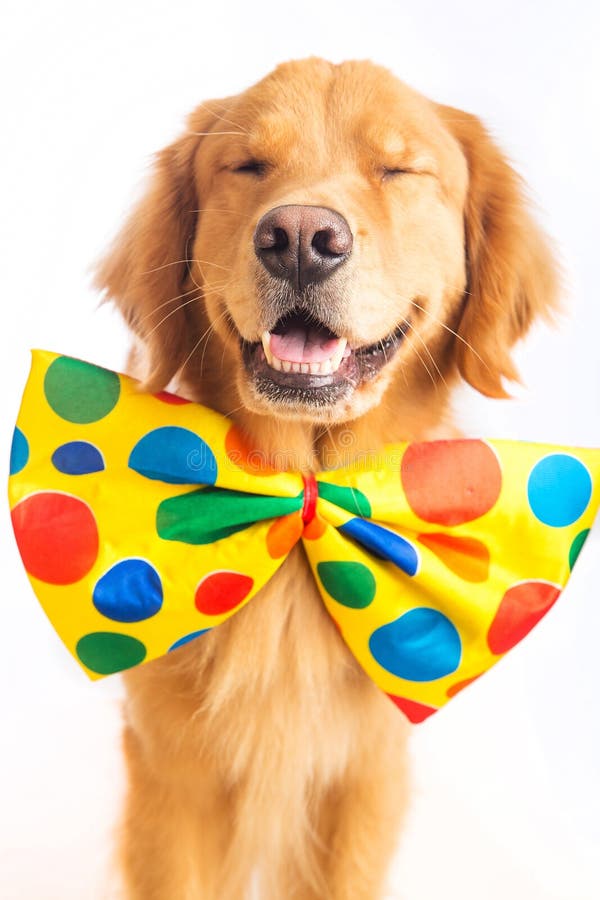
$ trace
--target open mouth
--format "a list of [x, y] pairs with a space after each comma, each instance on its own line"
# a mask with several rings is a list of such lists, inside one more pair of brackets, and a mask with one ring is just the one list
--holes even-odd
[[305, 310], [294, 310], [280, 318], [271, 331], [265, 331], [258, 342], [241, 341], [244, 362], [257, 390], [269, 398], [278, 402], [322, 406], [334, 404], [353, 392], [361, 382], [370, 380], [390, 361], [400, 345], [409, 326], [407, 319], [387, 337], [370, 345], [355, 348], [350, 345], [345, 337], [335, 334], [323, 323], [313, 318]]

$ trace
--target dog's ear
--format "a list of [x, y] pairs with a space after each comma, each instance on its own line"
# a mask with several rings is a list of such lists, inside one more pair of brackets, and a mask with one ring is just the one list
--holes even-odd
[[190, 130], [175, 142], [157, 154], [149, 186], [107, 254], [98, 266], [95, 275], [95, 285], [119, 308], [127, 323], [146, 346], [149, 366], [144, 384], [149, 391], [163, 388], [183, 364], [194, 345], [198, 335], [197, 305], [194, 300], [200, 297], [201, 287], [191, 279], [190, 260], [200, 204], [194, 179], [194, 161], [202, 136], [215, 122], [216, 116], [204, 107], [189, 118]]
[[556, 264], [548, 240], [530, 214], [523, 181], [511, 167], [477, 117], [449, 107], [438, 107], [442, 119], [461, 146], [467, 162], [469, 182], [464, 216], [468, 281], [462, 316], [458, 327], [457, 360], [460, 373], [473, 387], [489, 397], [507, 397], [501, 379], [519, 380], [510, 352], [514, 343], [525, 335], [534, 319], [540, 316], [550, 319], [557, 308], [559, 282]]

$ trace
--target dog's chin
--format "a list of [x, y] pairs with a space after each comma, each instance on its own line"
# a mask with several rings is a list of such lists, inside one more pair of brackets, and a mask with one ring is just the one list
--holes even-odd
[[[405, 320], [387, 336], [373, 343], [352, 347], [323, 324], [312, 320], [307, 324], [323, 345], [332, 347], [332, 360], [325, 358], [322, 362], [281, 360], [271, 352], [270, 333], [266, 332], [261, 341], [251, 342], [239, 337], [242, 365], [238, 380], [238, 386], [244, 404], [255, 413], [276, 415], [281, 418], [317, 423], [343, 422], [356, 418], [378, 403], [389, 381], [409, 323]], [[275, 325], [272, 334], [287, 339], [286, 328], [295, 322], [298, 331], [298, 316], [293, 314], [285, 317]]]

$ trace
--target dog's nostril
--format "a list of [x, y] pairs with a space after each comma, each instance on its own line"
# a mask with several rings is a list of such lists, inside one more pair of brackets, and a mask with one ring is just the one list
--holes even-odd
[[322, 256], [340, 256], [348, 254], [351, 248], [351, 234], [337, 235], [334, 229], [325, 229], [316, 232], [311, 243], [313, 248]]
[[332, 252], [329, 247], [330, 237], [330, 232], [323, 230], [316, 232], [312, 240], [312, 247], [319, 253], [323, 255], [330, 255]]
[[289, 240], [287, 232], [282, 228], [275, 227], [273, 231], [273, 235], [274, 241], [270, 248], [276, 251], [281, 251], [287, 249], [289, 245]]

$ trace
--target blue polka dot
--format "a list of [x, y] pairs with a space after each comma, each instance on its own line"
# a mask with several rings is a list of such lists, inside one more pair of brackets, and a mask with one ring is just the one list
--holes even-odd
[[18, 427], [15, 427], [12, 441], [10, 457], [10, 475], [16, 474], [22, 470], [28, 462], [29, 456], [29, 447], [28, 442], [23, 433]]
[[592, 479], [584, 464], [573, 456], [565, 454], [552, 454], [542, 459], [534, 467], [528, 479], [528, 497], [530, 506], [535, 516], [543, 523], [553, 527], [562, 527], [570, 525], [577, 521], [585, 511], [590, 501], [592, 490]]
[[148, 478], [172, 484], [214, 484], [217, 474], [217, 463], [214, 455], [208, 444], [192, 431], [181, 427], [165, 426], [154, 430], [145, 435], [134, 447], [129, 458], [129, 468]]
[[419, 560], [417, 552], [411, 543], [402, 537], [383, 527], [359, 518], [354, 518], [338, 528], [342, 533], [347, 534], [363, 545], [378, 557], [390, 561], [407, 574], [413, 576], [418, 570]]
[[163, 600], [163, 592], [160, 577], [152, 565], [142, 559], [132, 558], [121, 561], [110, 568], [96, 583], [93, 593], [94, 606], [103, 615], [112, 620], [122, 622], [138, 622], [149, 618], [157, 613], [161, 608]]
[[93, 444], [82, 441], [74, 441], [62, 445], [55, 450], [52, 456], [52, 462], [56, 469], [64, 474], [75, 475], [88, 474], [104, 470], [104, 461], [101, 453]]
[[210, 630], [212, 629], [203, 629], [190, 633], [182, 637], [172, 644], [168, 651], [170, 652], [184, 645]]
[[461, 656], [461, 642], [457, 629], [446, 616], [434, 609], [424, 607], [411, 610], [396, 620], [377, 629], [371, 636], [369, 644], [372, 655], [381, 666], [398, 677], [415, 682], [424, 682], [436, 680], [454, 672], [459, 667]]

